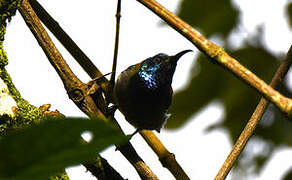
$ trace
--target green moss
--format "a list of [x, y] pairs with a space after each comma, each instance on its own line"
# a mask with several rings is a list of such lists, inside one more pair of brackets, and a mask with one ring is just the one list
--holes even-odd
[[0, 67], [3, 67], [7, 65], [8, 63], [8, 59], [6, 54], [3, 48], [3, 44], [5, 32], [6, 32], [6, 28], [4, 24], [0, 24]]
[[[50, 118], [55, 115], [43, 115], [43, 111], [36, 107], [30, 104], [29, 102], [22, 98], [19, 92], [14, 85], [10, 76], [5, 69], [5, 67], [8, 63], [7, 55], [3, 48], [3, 44], [6, 31], [7, 20], [10, 21], [12, 16], [15, 15], [16, 11], [20, 4], [21, 0], [0, 0], [0, 77], [4, 82], [7, 86], [10, 93], [17, 104], [17, 115], [14, 119], [7, 115], [0, 116], [0, 140], [7, 131], [25, 127], [26, 126], [36, 123], [38, 123], [43, 120], [46, 120]], [[57, 175], [47, 178], [50, 180], [70, 180], [65, 171], [63, 171]]]
[[21, 97], [21, 96], [19, 92], [16, 88], [12, 82], [12, 80], [10, 76], [5, 69], [0, 67], [0, 78], [4, 81], [7, 86], [9, 91], [12, 95], [15, 100], [17, 101], [22, 98]]
[[4, 67], [8, 62], [7, 56], [4, 50], [3, 49], [3, 44], [4, 38], [6, 31], [7, 20], [10, 21], [12, 16], [16, 14], [16, 11], [20, 4], [21, 0], [0, 0], [0, 67]]
[[21, 0], [0, 0], [0, 12], [1, 22], [7, 23], [6, 22], [6, 20], [10, 21], [12, 16], [15, 15], [16, 11], [18, 8], [20, 4]]
[[[7, 85], [8, 89], [12, 96], [15, 100], [17, 104], [18, 109], [17, 112], [17, 116], [16, 120], [12, 121], [7, 120], [8, 125], [14, 127], [14, 128], [18, 127], [22, 127], [28, 125], [32, 123], [39, 123], [43, 118], [47, 119], [51, 116], [45, 117], [40, 109], [32, 105], [24, 99], [21, 96], [19, 92], [14, 85], [10, 76], [4, 68], [0, 68], [0, 77], [5, 83]], [[1, 130], [1, 126], [0, 124], [0, 128]]]
[[32, 123], [38, 123], [42, 117], [42, 111], [40, 110], [36, 107], [30, 104], [25, 100], [24, 99], [20, 99], [17, 101], [18, 111], [18, 116], [21, 117], [21, 121], [17, 123], [20, 123], [22, 125], [28, 125]]
[[0, 45], [0, 67], [3, 67], [7, 65], [8, 64], [8, 60], [7, 56], [5, 52], [2, 48], [1, 46], [3, 45]]
[[2, 136], [3, 137], [4, 134], [6, 133], [7, 129], [11, 128], [12, 124], [11, 126], [11, 122], [13, 122], [13, 120], [9, 115], [5, 115], [5, 114], [1, 116], [0, 117], [0, 140]]
[[1, 50], [3, 48], [3, 44], [4, 38], [6, 32], [6, 28], [5, 24], [1, 23], [0, 24], [0, 40]]
[[10, 21], [12, 16], [15, 15], [16, 11], [20, 4], [21, 0], [0, 0], [0, 56], [0, 78], [4, 81], [7, 86], [9, 91], [17, 103], [18, 110], [17, 111], [17, 118], [13, 120], [10, 118], [5, 118], [6, 120], [6, 125], [2, 124], [0, 120], [0, 131], [11, 126], [14, 127], [20, 127], [28, 125], [32, 123], [38, 123], [43, 117], [42, 111], [40, 110], [36, 107], [30, 104], [25, 100], [22, 98], [19, 92], [14, 85], [10, 76], [7, 72], [4, 67], [8, 64], [8, 59], [6, 54], [3, 48], [3, 43], [6, 30], [7, 20]]

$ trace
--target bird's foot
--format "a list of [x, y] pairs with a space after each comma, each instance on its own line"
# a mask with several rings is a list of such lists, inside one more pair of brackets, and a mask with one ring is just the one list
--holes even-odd
[[106, 117], [114, 117], [115, 112], [118, 108], [118, 105], [111, 105], [113, 106], [109, 106], [106, 113]]

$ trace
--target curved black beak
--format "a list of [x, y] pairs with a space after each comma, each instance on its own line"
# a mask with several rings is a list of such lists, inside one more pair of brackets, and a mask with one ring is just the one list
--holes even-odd
[[189, 52], [192, 52], [192, 50], [184, 50], [180, 52], [173, 56], [172, 55], [171, 61], [176, 62], [185, 54]]

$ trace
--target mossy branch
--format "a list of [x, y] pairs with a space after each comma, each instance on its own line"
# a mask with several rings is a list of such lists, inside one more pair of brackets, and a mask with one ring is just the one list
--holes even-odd
[[[6, 31], [7, 20], [10, 21], [15, 14], [18, 7], [21, 1], [19, 0], [0, 0], [0, 85], [1, 89], [0, 96], [1, 96], [0, 101], [1, 106], [0, 107], [0, 119], [1, 123], [0, 128], [0, 136], [4, 135], [9, 131], [13, 130], [33, 124], [37, 123], [47, 118], [47, 116], [43, 114], [42, 110], [32, 105], [24, 99], [21, 96], [19, 92], [14, 85], [10, 76], [4, 67], [8, 64], [8, 59], [3, 47], [4, 38]], [[67, 180], [69, 179], [65, 171], [63, 171], [57, 175], [49, 177], [48, 179], [53, 180]], [[9, 114], [10, 110], [13, 113]], [[3, 96], [8, 96], [4, 98]], [[5, 106], [2, 105], [5, 104]]]

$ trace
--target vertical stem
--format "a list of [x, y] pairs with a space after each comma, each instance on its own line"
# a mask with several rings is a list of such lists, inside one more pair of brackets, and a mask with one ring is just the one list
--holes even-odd
[[117, 62], [118, 51], [119, 41], [120, 23], [121, 13], [121, 0], [118, 0], [117, 6], [116, 19], [116, 32], [115, 41], [114, 56], [113, 60], [112, 73], [110, 81], [110, 85], [113, 87], [114, 87], [115, 81], [116, 70]]

